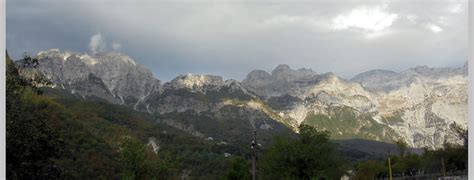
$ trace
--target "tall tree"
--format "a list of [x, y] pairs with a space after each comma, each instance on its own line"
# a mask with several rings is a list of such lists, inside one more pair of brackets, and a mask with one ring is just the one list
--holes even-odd
[[125, 168], [122, 175], [122, 179], [169, 179], [173, 176], [174, 172], [174, 164], [171, 163], [169, 159], [166, 159], [167, 155], [163, 156], [164, 159], [160, 159], [157, 154], [156, 154], [142, 142], [135, 138], [129, 136], [125, 136], [122, 140], [121, 144], [120, 153], [120, 158], [124, 164]]
[[400, 154], [400, 156], [404, 157], [403, 156], [405, 155], [408, 148], [408, 144], [402, 139], [399, 139], [395, 141], [395, 143]]
[[299, 127], [300, 131], [299, 138], [295, 139], [284, 137], [280, 137], [276, 138], [269, 148], [264, 151], [262, 162], [262, 172], [261, 176], [265, 179], [338, 179], [344, 174], [346, 169], [342, 160], [341, 160], [336, 152], [336, 147], [334, 143], [329, 142], [329, 133], [325, 131], [319, 131], [313, 127], [305, 125]]
[[144, 165], [146, 146], [141, 142], [133, 138], [127, 136], [123, 139], [122, 143], [121, 150], [120, 152], [122, 161], [123, 161], [128, 169], [125, 170], [124, 179], [135, 179], [141, 174], [140, 172], [144, 169], [143, 165]]
[[250, 166], [249, 162], [246, 160], [240, 157], [233, 157], [231, 161], [231, 165], [230, 169], [227, 173], [226, 175], [228, 180], [236, 180], [247, 179], [251, 179]]

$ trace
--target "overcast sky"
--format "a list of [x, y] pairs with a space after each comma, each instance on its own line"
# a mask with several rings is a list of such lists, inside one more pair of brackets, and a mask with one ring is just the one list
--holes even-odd
[[11, 56], [18, 59], [25, 52], [34, 55], [39, 51], [54, 48], [91, 53], [106, 51], [119, 51], [127, 54], [138, 62], [150, 68], [158, 79], [167, 81], [180, 74], [190, 73], [199, 74], [215, 74], [230, 78], [242, 80], [250, 70], [259, 69], [270, 71], [279, 64], [287, 64], [294, 68], [311, 68], [318, 73], [333, 72], [344, 78], [350, 78], [358, 73], [373, 69], [386, 69], [399, 71], [418, 65], [426, 65], [434, 67], [447, 66], [460, 66], [467, 61], [468, 54], [467, 27], [467, 0], [354, 0], [350, 1], [324, 0], [195, 0], [68, 0], [7, 0], [6, 25], [7, 48]]

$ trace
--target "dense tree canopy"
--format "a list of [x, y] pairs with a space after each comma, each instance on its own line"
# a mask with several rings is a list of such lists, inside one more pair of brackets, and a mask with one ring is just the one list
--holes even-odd
[[299, 138], [278, 137], [263, 153], [261, 169], [262, 170], [261, 174], [264, 179], [339, 179], [346, 171], [343, 161], [336, 152], [336, 147], [333, 143], [329, 142], [329, 136], [328, 132], [316, 130], [314, 127], [303, 125], [300, 128]]
[[6, 94], [6, 113], [7, 163], [7, 177], [15, 179], [17, 178], [21, 179], [30, 177], [45, 178], [50, 178], [60, 176], [60, 169], [53, 165], [52, 158], [59, 156], [63, 143], [59, 136], [59, 131], [53, 126], [55, 121], [60, 118], [60, 114], [56, 113], [55, 109], [60, 108], [59, 105], [40, 95], [40, 91], [23, 78], [19, 76], [18, 70], [12, 60], [7, 55]]
[[235, 157], [231, 159], [230, 164], [231, 165], [230, 168], [226, 174], [228, 180], [238, 180], [247, 179], [251, 179], [250, 164], [247, 160], [241, 157]]
[[[464, 174], [467, 167], [468, 154], [466, 146], [449, 144], [445, 144], [445, 148], [434, 150], [430, 150], [426, 149], [422, 154], [416, 154], [405, 151], [400, 151], [400, 154], [387, 154], [387, 158], [376, 160], [368, 160], [360, 162], [355, 165], [355, 171], [354, 175], [355, 179], [368, 179], [388, 177], [388, 172], [389, 168], [388, 163], [389, 156], [391, 160], [391, 166], [393, 174], [393, 177], [402, 177], [425, 176], [431, 177], [431, 175], [439, 176], [445, 173], [450, 174]], [[406, 148], [406, 143], [402, 143], [401, 141], [394, 142], [399, 145], [399, 148]], [[442, 168], [444, 163], [444, 169]]]

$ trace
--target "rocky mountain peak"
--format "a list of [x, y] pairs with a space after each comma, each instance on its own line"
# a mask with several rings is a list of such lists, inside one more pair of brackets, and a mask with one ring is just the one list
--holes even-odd
[[[58, 49], [51, 49], [47, 50], [41, 51], [37, 54], [37, 57], [41, 57], [39, 58], [46, 57], [57, 57], [62, 56], [62, 54], [60, 50]], [[63, 58], [64, 61], [67, 58]]]
[[132, 58], [125, 54], [117, 52], [103, 52], [96, 54], [90, 55], [86, 53], [79, 53], [68, 50], [62, 51], [58, 49], [51, 49], [49, 50], [41, 51], [35, 56], [39, 59], [59, 59], [65, 61], [79, 61], [88, 65], [93, 66], [97, 64], [116, 63], [122, 63], [130, 65], [138, 65]]
[[378, 76], [394, 76], [399, 74], [393, 71], [386, 70], [380, 69], [374, 69], [376, 70], [372, 70], [361, 73], [355, 76], [350, 80], [353, 81], [363, 81], [364, 79], [371, 78]]
[[277, 66], [272, 72], [271, 75], [266, 72], [261, 70], [257, 70], [253, 71], [247, 75], [246, 79], [243, 80], [242, 83], [244, 87], [262, 97], [269, 98], [275, 96], [280, 96], [288, 93], [296, 89], [310, 85], [320, 81], [319, 75], [310, 69], [303, 68], [296, 70], [290, 68], [290, 66], [282, 64]]
[[184, 74], [186, 75], [181, 75], [177, 77], [168, 83], [166, 83], [164, 88], [169, 91], [174, 90], [183, 89], [188, 90], [192, 92], [200, 92], [205, 94], [212, 91], [217, 92], [222, 90], [227, 91], [222, 93], [229, 93], [238, 91], [248, 95], [253, 96], [248, 93], [246, 89], [239, 81], [232, 79], [223, 80], [221, 76], [208, 75], [204, 75]]
[[298, 71], [302, 73], [312, 74], [316, 74], [315, 73], [311, 68], [301, 68], [296, 71]]
[[420, 73], [432, 70], [430, 69], [431, 68], [426, 65], [424, 65], [422, 66], [417, 66], [414, 68], [413, 68], [416, 72], [420, 72]]
[[248, 80], [246, 81], [258, 80], [267, 79], [271, 79], [271, 75], [267, 72], [263, 70], [254, 70], [252, 71], [248, 74], [244, 80], [244, 81]]
[[242, 82], [243, 85], [247, 88], [254, 90], [260, 86], [266, 84], [271, 83], [273, 80], [272, 76], [268, 73], [266, 71], [260, 70], [253, 70], [255, 71], [251, 71]]
[[201, 88], [207, 86], [222, 86], [224, 83], [223, 79], [221, 76], [207, 75], [196, 75], [192, 74], [188, 73], [190, 74], [181, 75], [177, 77], [170, 82], [171, 86], [178, 89], [183, 88], [193, 89], [196, 88]]
[[[143, 66], [139, 65], [130, 57], [122, 53], [118, 53], [114, 52], [91, 55], [84, 53], [79, 53], [67, 50], [61, 51], [58, 49], [52, 49], [39, 52], [36, 57], [39, 61], [39, 65], [36, 70], [42, 74], [56, 87], [62, 87], [80, 94], [83, 96], [95, 96], [111, 100], [111, 102], [118, 102], [122, 104], [136, 104], [145, 98], [148, 94], [161, 88], [160, 81], [154, 78], [150, 70]], [[81, 84], [89, 84], [87, 88], [81, 87]]]
[[274, 70], [274, 71], [278, 71], [291, 70], [290, 66], [286, 64], [279, 64]]
[[283, 64], [282, 65], [278, 65], [272, 72], [272, 78], [273, 76], [274, 80], [285, 81], [304, 80], [308, 80], [309, 79], [313, 76], [317, 74], [310, 69], [303, 69], [295, 70], [290, 68], [290, 66]]
[[131, 58], [127, 55], [122, 53], [116, 52], [107, 52], [103, 53], [99, 53], [95, 55], [96, 58], [102, 60], [106, 62], [114, 61], [118, 61], [129, 64], [133, 65], [137, 65], [137, 63]]
[[335, 74], [331, 72], [327, 72], [329, 73], [322, 74], [320, 79], [324, 80], [322, 81], [331, 82], [345, 82], [345, 80], [339, 77]]
[[436, 81], [440, 79], [444, 79], [456, 76], [467, 76], [467, 71], [464, 67], [452, 68], [451, 67], [433, 68], [425, 65], [423, 66], [417, 66], [398, 73], [392, 71], [382, 70], [373, 70], [361, 73], [352, 78], [351, 81], [359, 83], [364, 87], [371, 91], [384, 91], [386, 92], [396, 90], [403, 87], [407, 87], [414, 83], [418, 83]]

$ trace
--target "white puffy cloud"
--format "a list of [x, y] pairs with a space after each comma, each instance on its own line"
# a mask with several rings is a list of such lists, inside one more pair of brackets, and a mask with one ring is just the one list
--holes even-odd
[[106, 43], [105, 39], [100, 33], [96, 33], [98, 34], [94, 34], [90, 39], [89, 46], [90, 51], [94, 54], [105, 51], [107, 46]]
[[439, 33], [443, 31], [444, 29], [439, 26], [435, 24], [430, 23], [425, 26], [430, 30], [435, 33]]
[[373, 33], [374, 32], [376, 33], [385, 30], [391, 26], [392, 26], [393, 22], [398, 18], [398, 14], [392, 13], [386, 11], [386, 5], [382, 6], [378, 6], [368, 7], [364, 6], [353, 9], [350, 13], [340, 15], [333, 19], [333, 28], [337, 30], [343, 30], [353, 28]]
[[96, 54], [102, 52], [111, 51], [109, 50], [116, 51], [120, 51], [122, 47], [122, 44], [115, 42], [111, 43], [110, 47], [109, 48], [109, 43], [107, 43], [106, 38], [100, 33], [96, 33], [90, 37], [89, 46], [89, 50], [94, 54]]

